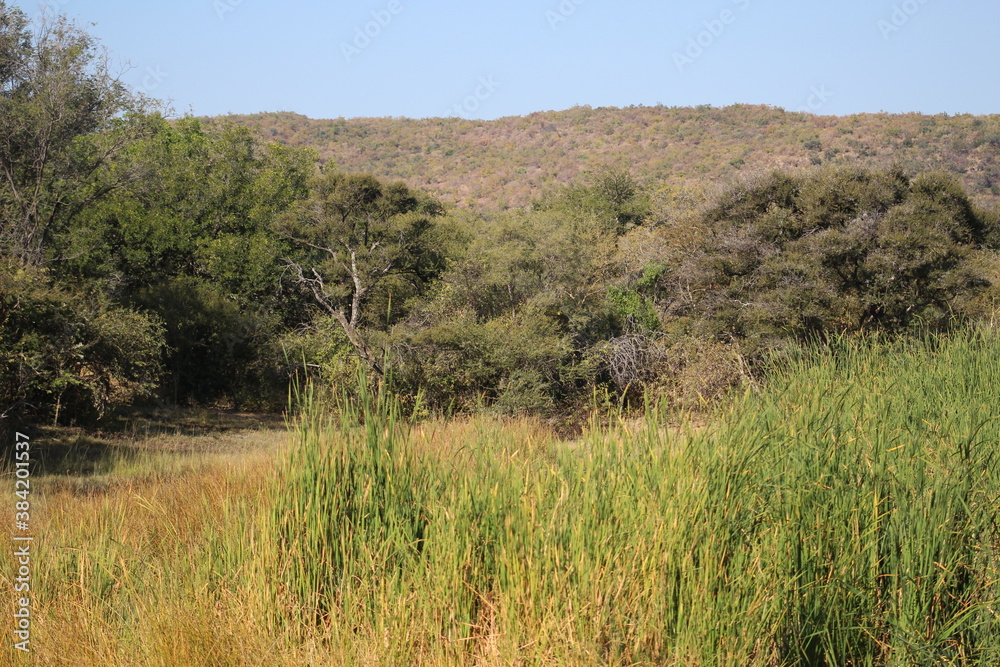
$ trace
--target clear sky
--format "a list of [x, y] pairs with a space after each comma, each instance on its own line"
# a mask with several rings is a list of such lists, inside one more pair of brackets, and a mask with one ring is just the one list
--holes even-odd
[[[122, 77], [133, 86], [172, 103], [175, 112], [202, 115], [290, 110], [316, 118], [377, 116], [493, 118], [575, 106], [768, 104], [788, 109], [840, 115], [858, 112], [999, 113], [1000, 1], [991, 0], [507, 0], [499, 2], [439, 0], [47, 0], [56, 12], [68, 14], [100, 39], [118, 61], [132, 66]], [[7, 0], [31, 14], [38, 14], [39, 2]]]

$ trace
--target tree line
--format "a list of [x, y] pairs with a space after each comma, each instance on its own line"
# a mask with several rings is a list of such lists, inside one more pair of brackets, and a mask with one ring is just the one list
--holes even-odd
[[976, 207], [953, 175], [844, 165], [793, 173], [761, 173], [719, 190], [642, 182], [623, 168], [598, 171], [517, 211], [474, 212], [446, 208], [428, 192], [320, 163], [315, 151], [267, 142], [245, 126], [167, 118], [156, 102], [120, 84], [95, 39], [64, 18], [49, 18], [33, 28], [22, 11], [0, 2], [0, 405], [4, 418], [88, 424], [141, 402], [216, 404], [269, 410], [284, 404], [289, 379], [304, 374], [332, 384], [355, 382], [359, 369], [430, 410], [571, 413], [602, 395], [609, 401], [636, 400], [651, 391], [681, 402], [707, 398], [741, 381], [770, 350], [837, 332], [900, 331], [992, 315], [998, 214]]

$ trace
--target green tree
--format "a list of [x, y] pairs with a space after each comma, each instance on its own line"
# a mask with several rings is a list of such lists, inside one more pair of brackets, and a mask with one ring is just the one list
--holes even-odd
[[163, 333], [160, 321], [139, 312], [111, 304], [102, 294], [87, 294], [52, 285], [44, 270], [7, 263], [0, 267], [0, 405], [3, 417], [51, 416], [54, 422], [88, 420], [102, 417], [109, 410], [151, 395], [159, 380]]
[[0, 247], [25, 264], [44, 265], [49, 240], [95, 202], [100, 201], [133, 176], [119, 171], [115, 180], [106, 178], [110, 163], [133, 141], [146, 133], [149, 101], [131, 93], [111, 72], [107, 56], [99, 50], [96, 40], [64, 17], [43, 17], [33, 33], [23, 12], [0, 1]]
[[590, 177], [591, 183], [587, 185], [567, 187], [560, 190], [553, 196], [536, 202], [534, 206], [535, 210], [552, 210], [590, 218], [601, 221], [608, 231], [618, 234], [623, 234], [644, 222], [650, 214], [651, 206], [648, 193], [630, 171], [622, 169], [606, 169]]
[[363, 327], [366, 322], [366, 307], [383, 289], [399, 280], [419, 289], [441, 272], [443, 257], [433, 246], [433, 219], [442, 213], [441, 206], [430, 198], [399, 183], [385, 183], [367, 174], [347, 174], [331, 170], [312, 180], [310, 198], [296, 205], [280, 222], [281, 233], [297, 245], [298, 251], [285, 259], [293, 281], [311, 291], [317, 304], [339, 323], [357, 354], [380, 376], [383, 372], [382, 361], [371, 345]]
[[118, 189], [52, 242], [67, 259], [58, 267], [64, 277], [85, 281], [96, 280], [113, 285], [119, 292], [128, 293], [183, 276], [196, 277], [210, 282], [216, 289], [245, 305], [282, 306], [276, 295], [281, 269], [279, 259], [286, 251], [270, 227], [277, 216], [307, 194], [307, 182], [314, 169], [314, 155], [308, 151], [291, 149], [275, 144], [265, 144], [248, 129], [227, 125], [206, 128], [198, 119], [186, 118], [171, 123], [160, 117], [151, 120], [151, 134], [130, 146], [112, 169], [141, 175], [129, 186]]
[[608, 299], [608, 284], [616, 237], [602, 216], [576, 215], [560, 208], [510, 213], [468, 222], [468, 242], [430, 292], [392, 332], [392, 343], [402, 362], [399, 378], [436, 408], [467, 409], [486, 407], [505, 412], [538, 411], [551, 412], [565, 405], [598, 379], [600, 345], [621, 330], [615, 307]]
[[146, 288], [134, 294], [133, 301], [145, 311], [154, 313], [164, 322], [165, 366], [169, 374], [164, 394], [177, 404], [191, 402], [210, 403], [226, 399], [237, 405], [265, 406], [285, 400], [286, 396], [275, 396], [273, 374], [278, 362], [279, 353], [270, 342], [280, 331], [274, 315], [265, 311], [245, 309], [208, 282], [188, 276], [178, 276], [170, 280]]
[[703, 332], [725, 339], [796, 336], [817, 332], [867, 329], [900, 330], [915, 321], [945, 321], [950, 318], [955, 298], [976, 292], [987, 284], [972, 260], [986, 240], [988, 230], [961, 187], [947, 174], [932, 172], [910, 178], [898, 169], [878, 170], [844, 167], [824, 169], [797, 176], [776, 173], [741, 183], [725, 192], [706, 214], [707, 233], [699, 249], [671, 277], [674, 287], [669, 305], [671, 312], [697, 320]]
[[131, 145], [112, 168], [142, 175], [93, 207], [51, 243], [67, 259], [56, 266], [61, 277], [113, 293], [117, 299], [157, 315], [166, 323], [166, 394], [178, 402], [230, 399], [244, 404], [272, 379], [279, 354], [268, 341], [279, 335], [281, 328], [308, 320], [306, 295], [281, 288], [282, 258], [289, 247], [271, 229], [275, 218], [308, 193], [307, 181], [314, 168], [312, 153], [265, 143], [248, 129], [225, 124], [206, 127], [198, 119], [186, 118], [170, 123], [158, 117], [149, 136]]

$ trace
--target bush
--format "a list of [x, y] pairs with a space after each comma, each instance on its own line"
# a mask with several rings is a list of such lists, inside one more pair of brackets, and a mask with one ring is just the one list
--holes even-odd
[[198, 402], [207, 403], [227, 400], [236, 405], [251, 407], [267, 407], [285, 400], [283, 387], [277, 374], [279, 352], [271, 342], [277, 327], [273, 317], [241, 309], [236, 301], [221, 294], [211, 285], [199, 279], [181, 276], [165, 283], [144, 289], [135, 297], [138, 304], [155, 313], [165, 321], [166, 363], [171, 375], [171, 386], [165, 388], [166, 393], [174, 403]]
[[875, 171], [841, 167], [792, 176], [774, 174], [746, 182], [726, 191], [705, 215], [712, 231], [674, 276], [674, 296], [668, 308], [673, 315], [692, 317], [697, 333], [721, 340], [800, 338], [837, 331], [872, 329], [899, 331], [915, 323], [945, 323], [951, 319], [957, 299], [970, 296], [988, 284], [973, 260], [987, 239], [988, 225], [974, 210], [960, 186], [948, 174], [926, 173], [910, 179], [897, 169]]
[[483, 322], [477, 321], [471, 313], [457, 314], [449, 321], [401, 336], [394, 342], [402, 362], [397, 377], [411, 392], [420, 391], [429, 407], [465, 411], [488, 407], [500, 413], [551, 412], [594, 373], [593, 365], [576, 353], [569, 337], [560, 331], [558, 324], [540, 312], [518, 311]]
[[348, 391], [356, 385], [361, 366], [360, 361], [344, 330], [332, 316], [318, 317], [311, 325], [287, 332], [277, 341], [284, 360], [285, 375], [297, 375], [314, 380], [320, 386], [332, 386], [343, 391]]
[[0, 271], [0, 406], [5, 417], [50, 418], [55, 422], [89, 422], [102, 418], [109, 410], [152, 395], [160, 375], [160, 357], [164, 344], [164, 329], [158, 320], [138, 312], [110, 304], [105, 298], [75, 292], [49, 282], [45, 272], [4, 266]]

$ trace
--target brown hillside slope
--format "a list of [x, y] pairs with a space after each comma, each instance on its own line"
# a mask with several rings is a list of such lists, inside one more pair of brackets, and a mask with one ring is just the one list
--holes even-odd
[[844, 117], [807, 115], [764, 106], [737, 105], [728, 107], [669, 108], [665, 107], [594, 108], [582, 107], [495, 120], [372, 118], [317, 120], [289, 112], [228, 116], [206, 120], [210, 123], [225, 120], [255, 127], [266, 137], [293, 146], [314, 146], [322, 159], [350, 171], [369, 171], [381, 177], [403, 179], [408, 185], [425, 189], [458, 206], [493, 208], [520, 207], [587, 171], [626, 166], [641, 178], [670, 183], [688, 180], [720, 182], [751, 170], [853, 161], [869, 164], [897, 163], [910, 170], [941, 168], [957, 173], [980, 204], [1000, 202], [1000, 115], [976, 116], [863, 114]]

